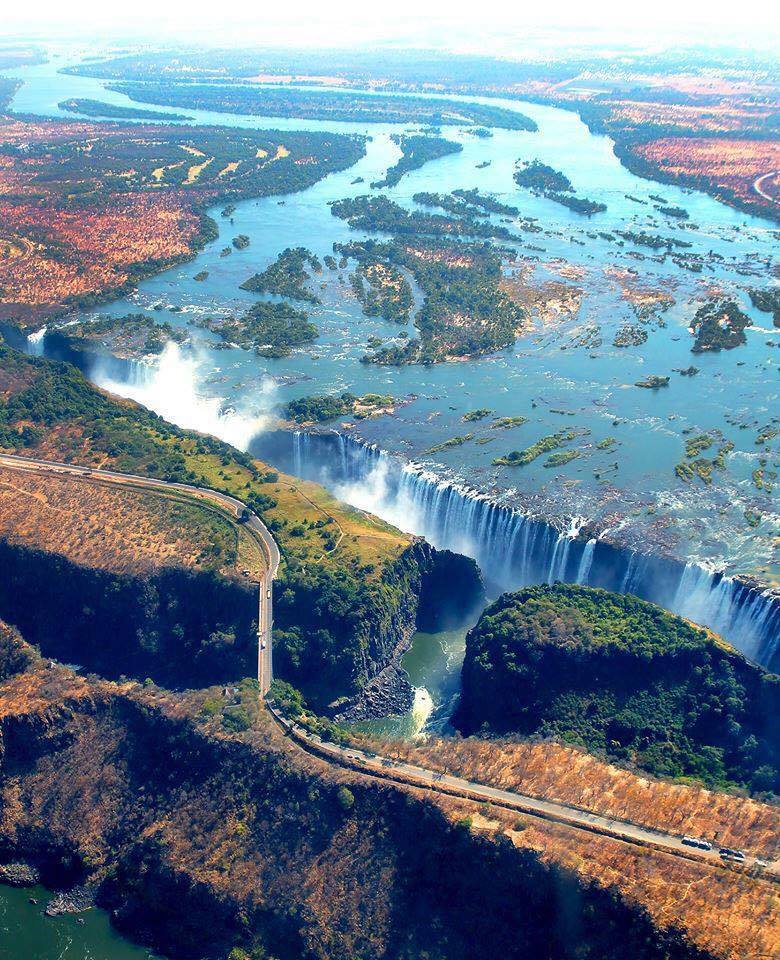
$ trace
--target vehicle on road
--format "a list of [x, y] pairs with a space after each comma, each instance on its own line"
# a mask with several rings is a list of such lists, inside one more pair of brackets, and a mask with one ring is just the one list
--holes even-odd
[[712, 850], [712, 844], [705, 840], [687, 835], [682, 838], [682, 844], [704, 850]]
[[744, 852], [726, 847], [721, 847], [718, 854], [724, 859], [732, 860], [736, 862], [744, 862], [745, 858]]

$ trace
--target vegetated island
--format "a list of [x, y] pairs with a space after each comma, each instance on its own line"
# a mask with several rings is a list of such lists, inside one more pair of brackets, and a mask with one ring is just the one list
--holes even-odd
[[514, 174], [514, 179], [518, 186], [525, 187], [578, 213], [588, 216], [607, 210], [605, 204], [576, 196], [572, 183], [563, 173], [536, 159], [529, 162], [521, 163]]
[[312, 278], [307, 266], [314, 273], [322, 273], [322, 265], [318, 257], [304, 247], [296, 248], [287, 248], [278, 255], [277, 260], [263, 271], [254, 275], [239, 286], [243, 290], [260, 293], [268, 293], [315, 304], [320, 303], [319, 298], [305, 287], [305, 283]]
[[757, 793], [780, 792], [780, 748], [774, 727], [780, 706], [780, 678], [757, 667], [711, 633], [636, 597], [572, 585], [557, 584], [533, 587], [503, 596], [485, 610], [476, 626], [469, 632], [462, 675], [462, 698], [455, 717], [458, 728], [466, 734], [482, 730], [544, 736], [575, 743], [618, 760], [629, 761], [655, 775], [697, 779], [714, 786], [748, 788]]
[[107, 89], [121, 93], [138, 102], [228, 113], [359, 123], [418, 123], [433, 126], [490, 127], [533, 132], [538, 129], [535, 122], [520, 112], [497, 106], [458, 102], [447, 99], [409, 96], [397, 97], [342, 91], [261, 88], [253, 84], [223, 85], [217, 83], [121, 82], [107, 85]]
[[287, 303], [261, 301], [251, 307], [239, 317], [207, 317], [197, 321], [198, 325], [215, 333], [224, 341], [242, 348], [254, 350], [257, 355], [268, 358], [279, 358], [288, 356], [293, 348], [311, 343], [319, 337], [319, 328], [308, 319], [308, 314]]
[[284, 417], [298, 424], [311, 424], [322, 423], [346, 417], [360, 420], [383, 413], [392, 412], [396, 403], [392, 396], [370, 393], [358, 396], [348, 392], [339, 394], [325, 395], [314, 395], [293, 400], [287, 403], [282, 411]]
[[56, 346], [62, 344], [75, 351], [85, 350], [92, 346], [101, 347], [117, 357], [124, 359], [132, 359], [161, 353], [168, 343], [183, 343], [189, 339], [188, 331], [167, 322], [159, 323], [147, 314], [139, 312], [119, 316], [109, 314], [86, 318], [79, 323], [53, 327], [47, 331], [47, 339]]
[[765, 289], [752, 289], [748, 291], [751, 302], [755, 308], [763, 312], [770, 313], [773, 315], [773, 323], [775, 327], [780, 328], [780, 287], [773, 287]]
[[697, 310], [690, 327], [695, 336], [695, 341], [691, 349], [695, 353], [725, 349], [733, 349], [746, 343], [745, 329], [753, 323], [750, 317], [741, 310], [734, 300], [724, 300], [705, 304]]
[[351, 287], [362, 307], [364, 315], [369, 317], [378, 316], [404, 325], [408, 322], [414, 302], [412, 288], [401, 269], [389, 262], [372, 261], [367, 258], [364, 262], [359, 262], [355, 270], [350, 276]]
[[152, 120], [187, 121], [193, 119], [187, 115], [113, 104], [88, 98], [71, 98], [58, 103], [58, 109], [94, 118]]
[[364, 362], [395, 366], [418, 363], [428, 364], [494, 352], [512, 344], [524, 327], [526, 315], [521, 306], [501, 289], [501, 256], [495, 248], [486, 244], [469, 244], [442, 240], [404, 239], [387, 242], [368, 241], [337, 245], [337, 252], [356, 261], [364, 272], [379, 268], [387, 270], [408, 270], [423, 294], [423, 303], [413, 320], [420, 336], [384, 345], [363, 358]]
[[405, 174], [420, 168], [427, 163], [448, 155], [461, 152], [463, 148], [461, 144], [439, 137], [416, 135], [402, 135], [394, 134], [391, 139], [399, 146], [402, 152], [402, 157], [393, 166], [388, 169], [384, 178], [371, 184], [372, 188], [392, 187], [396, 185]]

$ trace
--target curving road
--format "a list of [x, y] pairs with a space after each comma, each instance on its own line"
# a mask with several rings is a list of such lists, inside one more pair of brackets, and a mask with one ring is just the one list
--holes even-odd
[[779, 203], [778, 199], [772, 196], [765, 191], [762, 186], [763, 182], [780, 174], [780, 169], [760, 176], [753, 182], [753, 189], [763, 198], [770, 202], [775, 204]]
[[[768, 880], [780, 881], [780, 861], [776, 860], [764, 867], [751, 855], [741, 863], [721, 860], [717, 849], [704, 850], [686, 845], [678, 834], [658, 830], [551, 801], [470, 781], [378, 755], [350, 746], [346, 747], [327, 741], [287, 718], [271, 704], [265, 701], [270, 713], [287, 734], [304, 750], [325, 760], [386, 781], [435, 791], [443, 794], [511, 809], [636, 845], [655, 848], [666, 853], [737, 870], [760, 869]], [[19, 471], [54, 476], [75, 476], [88, 482], [116, 484], [131, 489], [150, 489], [168, 493], [172, 491], [224, 508], [258, 540], [268, 564], [260, 583], [258, 654], [258, 678], [261, 696], [265, 697], [272, 680], [272, 586], [280, 561], [279, 549], [271, 533], [259, 518], [238, 499], [215, 490], [140, 476], [0, 453], [0, 466]]]
[[19, 471], [49, 476], [73, 476], [87, 482], [110, 484], [132, 489], [151, 490], [168, 494], [172, 491], [193, 499], [213, 504], [226, 511], [252, 535], [258, 543], [266, 560], [266, 568], [259, 585], [258, 632], [258, 678], [261, 694], [265, 696], [273, 679], [272, 662], [272, 584], [277, 572], [280, 560], [279, 549], [271, 533], [257, 515], [236, 498], [212, 489], [113, 471], [5, 454], [0, 454], [0, 466]]

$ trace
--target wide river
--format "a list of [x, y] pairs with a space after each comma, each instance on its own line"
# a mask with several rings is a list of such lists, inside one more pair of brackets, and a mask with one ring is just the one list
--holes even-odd
[[[216, 434], [241, 447], [264, 448], [263, 434], [278, 406], [295, 397], [339, 391], [376, 392], [409, 399], [394, 415], [363, 422], [358, 435], [392, 455], [552, 523], [556, 530], [574, 532], [587, 520], [604, 537], [631, 549], [656, 552], [731, 573], [756, 573], [764, 582], [778, 579], [772, 553], [780, 525], [776, 501], [757, 488], [752, 476], [768, 453], [758, 436], [777, 414], [780, 331], [749, 303], [747, 288], [770, 285], [779, 232], [771, 223], [736, 211], [704, 194], [639, 179], [619, 164], [610, 138], [592, 135], [573, 112], [514, 101], [484, 100], [524, 112], [538, 122], [538, 133], [496, 130], [486, 139], [454, 126], [442, 130], [464, 149], [407, 175], [386, 194], [409, 209], [415, 192], [477, 187], [538, 220], [542, 233], [518, 234], [517, 252], [527, 259], [529, 283], [554, 298], [564, 290], [570, 309], [548, 311], [516, 345], [489, 358], [427, 367], [388, 368], [360, 363], [369, 337], [393, 338], [399, 327], [364, 315], [349, 290], [348, 271], [317, 278], [322, 303], [309, 311], [322, 332], [315, 344], [283, 359], [266, 360], [238, 349], [215, 350], [216, 340], [189, 323], [200, 316], [240, 312], [258, 299], [238, 286], [287, 247], [306, 246], [322, 258], [338, 243], [361, 236], [330, 213], [329, 202], [366, 192], [400, 156], [390, 136], [410, 127], [272, 119], [186, 110], [193, 123], [267, 129], [322, 129], [369, 135], [366, 156], [355, 166], [293, 196], [239, 202], [230, 222], [216, 215], [221, 235], [191, 262], [144, 281], [137, 292], [98, 311], [117, 315], [157, 306], [156, 318], [187, 327], [196, 345], [190, 350], [169, 349], [159, 360], [119, 381], [98, 364], [89, 373], [96, 381], [141, 401], [174, 422]], [[23, 83], [11, 106], [16, 112], [69, 118], [56, 105], [65, 98], [86, 97], [127, 106], [133, 103], [96, 80], [59, 73], [58, 69], [96, 51], [59, 48], [47, 64], [15, 71]], [[689, 325], [697, 307], [712, 293], [734, 298], [753, 320], [744, 347], [694, 356]], [[411, 653], [413, 679], [422, 678], [418, 716], [449, 699], [462, 648], [462, 636], [421, 639]], [[580, 195], [605, 203], [607, 211], [588, 218], [515, 186], [512, 175], [517, 161], [538, 158], [567, 174]], [[416, 505], [389, 495], [384, 475], [326, 476], [340, 495], [416, 533], [430, 533]], [[493, 458], [569, 426], [577, 429], [579, 457], [551, 470], [541, 457], [523, 469], [491, 466]], [[674, 474], [689, 437], [710, 432], [716, 449], [727, 441], [735, 445], [711, 485], [685, 483]], [[703, 271], [695, 273], [646, 247], [605, 237], [615, 230], [644, 231], [689, 242], [684, 252], [703, 256]], [[661, 293], [671, 294], [673, 303], [646, 326], [647, 342], [623, 349], [612, 344], [617, 330], [638, 319], [632, 302]], [[527, 416], [527, 422], [509, 431], [490, 429], [491, 419], [464, 424], [463, 413], [486, 406], [493, 416]], [[634, 382], [653, 374], [672, 377], [669, 388], [639, 389]], [[239, 232], [251, 238], [249, 247], [222, 258], [219, 252]], [[430, 448], [468, 432], [474, 437], [460, 446], [429, 455]], [[660, 205], [684, 207], [690, 218], [683, 222], [659, 212]], [[693, 377], [678, 374], [693, 363], [700, 371]], [[702, 612], [701, 619], [720, 626], [717, 615]], [[452, 536], [443, 545], [470, 548]], [[205, 283], [192, 280], [201, 270], [209, 273]], [[678, 593], [694, 587], [690, 580], [676, 587]], [[562, 569], [557, 553], [549, 571]], [[676, 604], [691, 616], [699, 610]]]

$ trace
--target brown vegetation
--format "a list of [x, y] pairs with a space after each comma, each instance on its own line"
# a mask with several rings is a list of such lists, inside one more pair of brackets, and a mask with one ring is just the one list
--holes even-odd
[[647, 910], [656, 925], [679, 924], [698, 947], [724, 960], [747, 960], [776, 956], [780, 943], [780, 918], [777, 889], [773, 882], [724, 870], [717, 865], [697, 863], [655, 851], [651, 852], [607, 838], [528, 818], [520, 821], [506, 812], [490, 809], [485, 817], [474, 818], [474, 829], [492, 834], [501, 829], [517, 847], [537, 852], [544, 861], [564, 866], [604, 887], [619, 889], [624, 897]]
[[709, 790], [693, 785], [666, 782], [637, 774], [611, 765], [582, 750], [550, 741], [533, 741], [468, 738], [432, 739], [423, 743], [382, 742], [380, 752], [426, 767], [461, 776], [471, 780], [559, 802], [606, 815], [681, 834], [691, 834], [774, 858], [780, 855], [780, 815], [776, 807], [749, 799]]
[[45, 477], [0, 467], [0, 538], [14, 544], [61, 554], [77, 564], [124, 574], [141, 574], [163, 566], [217, 570], [225, 575], [236, 575], [247, 569], [255, 580], [262, 574], [263, 561], [256, 543], [239, 527], [217, 511], [191, 500], [148, 492], [134, 491], [77, 478]]
[[222, 199], [285, 192], [310, 185], [327, 172], [351, 165], [363, 149], [356, 139], [318, 134], [288, 134], [283, 145], [272, 134], [167, 126], [0, 119], [0, 299], [6, 316], [23, 326], [34, 326], [74, 305], [90, 305], [125, 291], [145, 275], [190, 257], [217, 229], [204, 218], [205, 207]]
[[[581, 918], [575, 939], [582, 957], [613, 956], [609, 936], [636, 938], [635, 924], [648, 912], [653, 924], [642, 935], [650, 946], [614, 956], [712, 956], [730, 960], [771, 956], [778, 938], [775, 886], [761, 879], [661, 854], [554, 824], [375, 780], [331, 767], [302, 753], [279, 731], [259, 704], [252, 684], [175, 694], [154, 687], [84, 678], [22, 650], [30, 662], [9, 668], [9, 651], [20, 642], [0, 626], [0, 733], [10, 765], [1, 780], [0, 842], [5, 854], [37, 860], [51, 881], [86, 878], [99, 885], [100, 895], [123, 929], [178, 956], [225, 956], [231, 943], [272, 949], [297, 938], [298, 956], [420, 957], [433, 945], [427, 938], [442, 928], [448, 946], [432, 956], [471, 957], [540, 955], [541, 946], [523, 944], [535, 924], [548, 946], [544, 956], [560, 956], [552, 945], [567, 921], [565, 908], [592, 914], [594, 926]], [[537, 895], [550, 884], [556, 893], [551, 927]], [[609, 922], [618, 924], [598, 949], [591, 938]], [[605, 895], [623, 911], [607, 920]]]
[[770, 177], [763, 186], [764, 192], [775, 197], [774, 201], [768, 200], [754, 189], [756, 179], [780, 170], [780, 140], [758, 140], [679, 137], [675, 138], [665, 137], [636, 147], [635, 153], [667, 176], [687, 184], [700, 179], [707, 185], [708, 190], [726, 201], [735, 199], [770, 211], [777, 210], [778, 202], [777, 184], [773, 185]]

